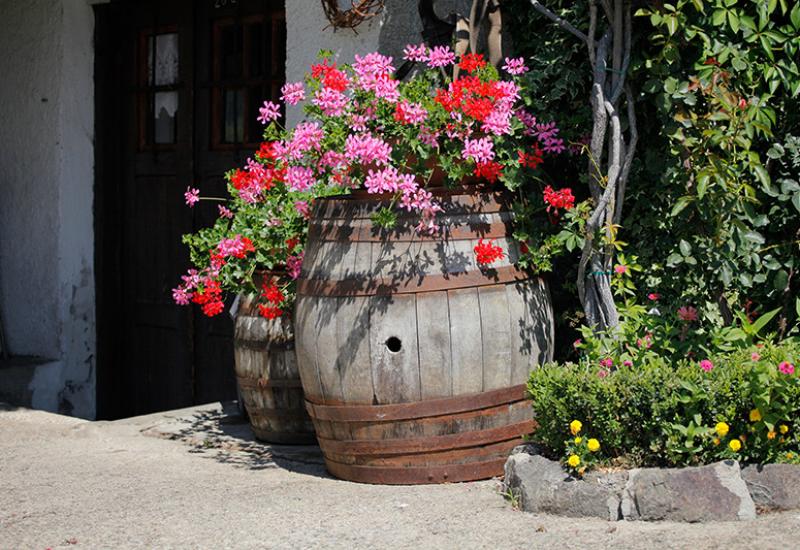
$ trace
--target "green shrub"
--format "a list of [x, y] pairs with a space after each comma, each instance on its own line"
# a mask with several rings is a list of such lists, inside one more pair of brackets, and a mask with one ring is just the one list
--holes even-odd
[[631, 466], [678, 466], [707, 463], [733, 457], [745, 463], [797, 462], [800, 451], [800, 370], [793, 366], [800, 357], [800, 339], [787, 340], [778, 345], [766, 344], [708, 357], [712, 367], [685, 360], [673, 364], [659, 356], [650, 356], [644, 364], [608, 368], [591, 359], [577, 364], [547, 365], [532, 372], [528, 385], [528, 392], [539, 427], [531, 439], [554, 458], [565, 458], [574, 452], [574, 437], [569, 424], [576, 419], [583, 424], [583, 433], [600, 440], [601, 448], [595, 459], [604, 463]]

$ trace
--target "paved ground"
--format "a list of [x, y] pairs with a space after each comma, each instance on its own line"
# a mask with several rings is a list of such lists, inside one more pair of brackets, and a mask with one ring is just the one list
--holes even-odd
[[798, 548], [800, 541], [800, 511], [763, 516], [754, 522], [689, 525], [662, 523], [610, 522], [537, 516], [514, 510], [499, 493], [497, 481], [435, 486], [407, 487], [368, 486], [333, 480], [325, 474], [317, 448], [270, 447], [254, 443], [245, 425], [233, 423], [216, 405], [116, 422], [87, 422], [45, 413], [0, 406], [0, 549], [91, 548], [286, 548], [366, 548], [461, 549], [484, 548], [688, 548]]

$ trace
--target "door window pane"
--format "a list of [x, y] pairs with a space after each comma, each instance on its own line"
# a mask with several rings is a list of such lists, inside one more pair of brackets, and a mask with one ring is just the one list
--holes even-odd
[[178, 37], [178, 33], [164, 33], [149, 37], [147, 54], [148, 82], [149, 85], [161, 86], [177, 84], [179, 75], [179, 60]]
[[239, 90], [225, 89], [223, 92], [223, 102], [224, 106], [223, 113], [223, 130], [225, 143], [240, 143], [244, 141], [244, 130], [245, 126], [244, 111], [244, 90]]
[[153, 114], [154, 112], [154, 143], [159, 144], [171, 144], [176, 142], [176, 125], [179, 100], [179, 95], [177, 91], [169, 91], [165, 92], [156, 92], [153, 97], [154, 105]]

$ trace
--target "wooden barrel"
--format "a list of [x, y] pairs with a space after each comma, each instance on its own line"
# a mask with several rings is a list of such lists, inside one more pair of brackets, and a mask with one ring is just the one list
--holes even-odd
[[287, 444], [314, 444], [315, 440], [312, 422], [304, 406], [304, 400], [295, 357], [294, 338], [291, 321], [284, 316], [270, 321], [259, 315], [252, 299], [241, 297], [235, 323], [234, 347], [237, 382], [256, 438], [270, 443]]
[[[440, 216], [442, 231], [434, 237], [422, 237], [413, 229], [419, 219], [402, 214], [395, 229], [388, 231], [373, 227], [371, 215], [388, 203], [385, 197], [356, 196], [318, 200], [315, 204], [296, 305], [297, 357], [306, 400], [329, 471], [339, 478], [369, 483], [408, 484], [474, 480], [501, 475], [507, 454], [534, 426], [531, 409], [523, 394], [530, 369], [552, 358], [553, 316], [549, 291], [545, 281], [515, 267], [519, 249], [511, 237], [511, 213], [507, 195], [471, 188], [436, 193], [445, 210]], [[476, 265], [473, 249], [480, 238], [495, 239], [508, 256], [485, 270]]]

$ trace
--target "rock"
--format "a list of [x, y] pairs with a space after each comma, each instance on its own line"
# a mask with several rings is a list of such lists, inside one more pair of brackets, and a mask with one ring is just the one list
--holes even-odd
[[[505, 466], [505, 485], [518, 496], [521, 508], [527, 512], [546, 513], [571, 517], [596, 517], [608, 520], [619, 520], [620, 499], [618, 490], [614, 490], [614, 482], [600, 483], [601, 477], [597, 477], [591, 481], [575, 479], [566, 472], [560, 464], [537, 454], [529, 454], [522, 449], [510, 456]], [[617, 485], [624, 486], [624, 481], [617, 480]]]
[[747, 466], [742, 469], [742, 476], [756, 505], [765, 510], [783, 510], [800, 509], [800, 466], [788, 464], [770, 464], [758, 466]]
[[688, 522], [724, 521], [754, 519], [756, 515], [755, 506], [740, 472], [739, 464], [735, 461], [724, 461], [705, 466], [674, 469], [647, 468], [631, 470], [622, 497], [621, 511], [623, 518], [631, 520], [664, 520]]

